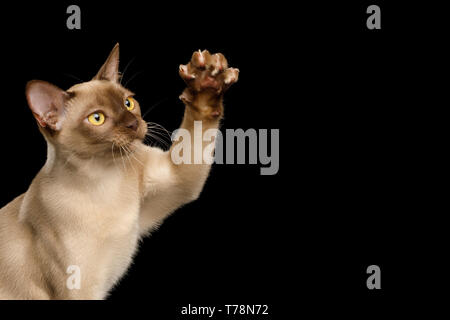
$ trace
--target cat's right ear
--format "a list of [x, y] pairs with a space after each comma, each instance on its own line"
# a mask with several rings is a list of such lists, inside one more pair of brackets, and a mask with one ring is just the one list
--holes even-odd
[[26, 97], [30, 108], [39, 125], [44, 128], [49, 128], [55, 131], [60, 130], [64, 119], [64, 112], [65, 104], [70, 97], [70, 94], [59, 88], [47, 82], [39, 80], [32, 80], [27, 83], [26, 88]]

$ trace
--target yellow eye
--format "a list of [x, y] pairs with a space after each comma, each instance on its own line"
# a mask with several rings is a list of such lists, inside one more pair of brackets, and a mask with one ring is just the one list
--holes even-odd
[[128, 110], [130, 111], [134, 109], [135, 106], [134, 99], [130, 97], [128, 97], [125, 101], [125, 103], [124, 103], [127, 109]]
[[92, 124], [97, 126], [102, 125], [105, 121], [105, 116], [103, 113], [99, 112], [96, 112], [88, 116], [88, 121]]

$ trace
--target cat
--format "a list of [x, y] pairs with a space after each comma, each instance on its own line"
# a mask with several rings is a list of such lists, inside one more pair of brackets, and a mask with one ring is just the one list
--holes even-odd
[[[210, 170], [210, 164], [174, 164], [169, 154], [178, 142], [174, 142], [168, 151], [145, 145], [143, 141], [148, 131], [147, 123], [142, 119], [140, 106], [133, 93], [120, 84], [119, 61], [119, 47], [117, 43], [93, 80], [77, 84], [65, 91], [50, 83], [39, 80], [29, 81], [26, 87], [27, 102], [47, 143], [47, 160], [26, 191], [0, 210], [0, 299], [105, 299], [129, 266], [136, 251], [138, 240], [147, 235], [177, 208], [198, 198]], [[188, 65], [180, 65], [179, 73], [187, 86], [180, 97], [186, 107], [181, 127], [192, 132], [195, 121], [202, 121], [202, 131], [218, 128], [224, 112], [223, 93], [238, 79], [239, 69], [228, 68], [227, 59], [220, 53], [214, 55], [205, 50], [194, 52]], [[69, 270], [75, 266], [79, 271], [79, 285], [74, 287], [68, 285]]]

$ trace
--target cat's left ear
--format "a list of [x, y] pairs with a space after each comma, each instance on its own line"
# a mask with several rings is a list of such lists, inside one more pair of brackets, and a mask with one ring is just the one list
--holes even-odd
[[118, 82], [120, 77], [119, 72], [119, 43], [117, 43], [112, 50], [106, 61], [100, 69], [97, 74], [93, 79], [94, 80], [107, 80], [109, 81]]

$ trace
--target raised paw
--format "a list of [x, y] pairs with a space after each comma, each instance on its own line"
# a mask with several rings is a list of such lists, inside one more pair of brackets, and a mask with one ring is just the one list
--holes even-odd
[[207, 92], [214, 95], [219, 96], [238, 80], [239, 70], [235, 68], [228, 68], [228, 62], [222, 53], [211, 54], [206, 50], [202, 51], [198, 51], [193, 53], [191, 60], [187, 65], [180, 65], [179, 70], [179, 74], [186, 83], [192, 94], [203, 92]]

